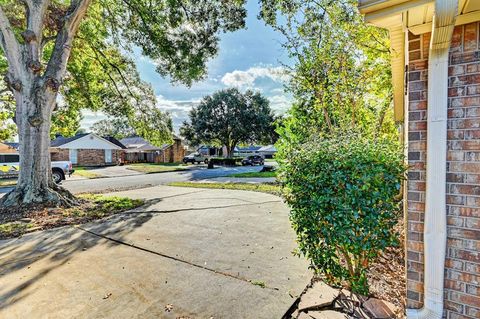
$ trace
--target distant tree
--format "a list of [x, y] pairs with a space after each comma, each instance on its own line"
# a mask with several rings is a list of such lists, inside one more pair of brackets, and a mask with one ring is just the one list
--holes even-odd
[[269, 105], [269, 101], [259, 93], [248, 90], [242, 94], [238, 89], [233, 88], [219, 91], [210, 96], [206, 96], [201, 102], [199, 106], [195, 107], [189, 113], [190, 122], [185, 121], [179, 133], [192, 144], [206, 143], [221, 146], [226, 146], [227, 150], [227, 156], [232, 157], [235, 146], [241, 143], [253, 143], [263, 141], [271, 141], [271, 137], [274, 120], [274, 115]]
[[145, 121], [146, 125], [134, 127], [128, 118], [122, 117], [111, 117], [97, 122], [90, 128], [93, 132], [101, 136], [112, 136], [118, 139], [121, 139], [126, 137], [135, 135], [142, 136], [154, 145], [159, 146], [162, 144], [171, 140], [172, 122], [170, 115], [157, 109], [149, 109], [147, 114], [145, 114], [146, 117]]
[[111, 136], [120, 139], [130, 136], [132, 136], [136, 134], [135, 130], [129, 124], [128, 120], [121, 118], [108, 118], [95, 123], [90, 127], [91, 131], [98, 135], [103, 136]]
[[[219, 34], [244, 27], [246, 12], [243, 0], [226, 1], [220, 0], [188, 0], [180, 1], [144, 0], [1, 0], [0, 5], [0, 67], [4, 67], [5, 85], [15, 98], [15, 122], [18, 128], [20, 161], [20, 172], [16, 188], [2, 198], [2, 207], [44, 204], [51, 206], [69, 206], [77, 202], [71, 193], [53, 183], [51, 175], [49, 146], [52, 121], [59, 94], [63, 97], [74, 113], [78, 114], [81, 106], [96, 109], [102, 107], [112, 115], [125, 114], [139, 134], [152, 135], [152, 114], [157, 115], [160, 111], [155, 108], [155, 96], [150, 86], [139, 80], [133, 61], [121, 53], [138, 47], [142, 54], [156, 61], [157, 73], [188, 85], [206, 76], [206, 62], [218, 52]], [[155, 121], [162, 117], [153, 117], [156, 127], [169, 126]]]

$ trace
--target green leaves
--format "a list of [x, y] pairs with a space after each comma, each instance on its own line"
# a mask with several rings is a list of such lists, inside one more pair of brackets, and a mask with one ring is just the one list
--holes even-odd
[[269, 105], [269, 101], [259, 93], [248, 90], [244, 93], [239, 92], [236, 88], [232, 88], [219, 91], [210, 96], [205, 97], [201, 102], [199, 106], [193, 109], [190, 113], [190, 123], [185, 122], [180, 131], [182, 136], [189, 140], [191, 144], [208, 143], [220, 146], [226, 146], [230, 155], [236, 145], [240, 143], [252, 143], [271, 139], [274, 134], [272, 134], [273, 129], [274, 117]]
[[396, 243], [397, 234], [392, 231], [400, 216], [398, 193], [405, 169], [402, 154], [398, 144], [382, 138], [374, 140], [358, 133], [339, 133], [339, 134], [321, 139], [313, 139], [291, 151], [288, 157], [282, 158], [280, 176], [286, 194], [285, 198], [291, 209], [291, 217], [292, 224], [297, 233], [300, 252], [310, 259], [315, 270], [326, 275], [332, 283], [348, 282], [352, 290], [364, 294], [368, 293], [366, 274], [369, 262], [377, 256], [378, 252]]

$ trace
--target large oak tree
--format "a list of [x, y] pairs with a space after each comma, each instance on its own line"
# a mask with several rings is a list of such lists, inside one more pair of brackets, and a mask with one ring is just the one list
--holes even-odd
[[210, 96], [205, 96], [198, 106], [193, 108], [190, 112], [189, 117], [189, 121], [185, 121], [180, 130], [180, 134], [184, 137], [192, 144], [206, 143], [226, 147], [228, 157], [232, 156], [235, 147], [240, 143], [255, 143], [260, 142], [273, 143], [276, 138], [274, 131], [274, 126], [275, 118], [269, 104], [268, 100], [258, 92], [247, 90], [244, 94], [234, 87], [216, 92]]
[[[52, 117], [63, 85], [72, 78], [81, 77], [75, 82], [84, 85], [98, 84], [96, 77], [88, 72], [89, 68], [81, 63], [72, 68], [66, 78], [69, 60], [74, 53], [85, 54], [85, 50], [101, 32], [102, 44], [91, 48], [90, 52], [97, 56], [97, 61], [101, 61], [113, 68], [117, 65], [104, 54], [113, 48], [118, 52], [138, 47], [142, 53], [155, 61], [160, 74], [188, 85], [204, 76], [206, 71], [206, 61], [218, 52], [219, 32], [232, 31], [244, 27], [245, 10], [243, 0], [225, 1], [217, 0], [21, 0], [0, 0], [0, 47], [8, 65], [5, 81], [15, 100], [15, 122], [18, 128], [20, 147], [20, 174], [16, 188], [2, 199], [2, 206], [25, 205], [36, 203], [59, 205], [72, 205], [75, 201], [74, 197], [53, 183], [50, 174], [50, 158], [49, 151]], [[79, 87], [78, 96], [85, 100], [103, 98], [96, 96], [82, 96], [83, 89]], [[129, 92], [129, 97], [141, 99], [141, 85], [136, 92]], [[128, 90], [128, 79], [122, 79], [126, 87], [117, 89], [117, 94]], [[137, 105], [148, 105], [147, 101], [140, 101]], [[126, 110], [132, 118], [137, 116]], [[149, 130], [148, 124], [142, 129]], [[89, 19], [90, 14], [96, 18]], [[78, 37], [79, 32], [84, 36]]]

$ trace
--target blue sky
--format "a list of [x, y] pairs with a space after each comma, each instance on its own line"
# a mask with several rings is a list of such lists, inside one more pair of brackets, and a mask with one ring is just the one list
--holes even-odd
[[[171, 112], [176, 132], [183, 121], [188, 118], [188, 111], [201, 100], [203, 96], [208, 95], [218, 90], [229, 87], [237, 87], [243, 90], [248, 88], [261, 91], [270, 100], [272, 109], [277, 113], [283, 113], [290, 106], [290, 97], [283, 92], [283, 86], [287, 78], [280, 63], [289, 63], [287, 54], [281, 46], [282, 36], [257, 18], [259, 7], [256, 0], [249, 0], [247, 6], [248, 14], [246, 28], [233, 33], [222, 34], [221, 38], [219, 54], [208, 63], [208, 75], [206, 79], [193, 85], [189, 88], [182, 85], [172, 85], [167, 78], [163, 78], [156, 72], [154, 62], [140, 55], [133, 57], [136, 63], [142, 79], [150, 83], [153, 87], [158, 100], [158, 106], [161, 110]], [[92, 124], [104, 116], [85, 111], [82, 127], [88, 129]]]

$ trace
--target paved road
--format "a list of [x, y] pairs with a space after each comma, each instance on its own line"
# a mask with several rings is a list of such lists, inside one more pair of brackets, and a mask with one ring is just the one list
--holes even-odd
[[[246, 167], [218, 167], [214, 169], [207, 169], [206, 166], [198, 166], [184, 171], [150, 174], [117, 177], [93, 179], [73, 180], [67, 180], [61, 184], [73, 193], [96, 192], [102, 192], [145, 187], [163, 185], [173, 182], [180, 181], [187, 181], [209, 179], [244, 172], [259, 171], [262, 167], [257, 166], [253, 167], [248, 166]], [[0, 195], [6, 193], [12, 189], [11, 187], [0, 188]]]
[[120, 196], [143, 198], [148, 201], [146, 207], [101, 221], [75, 227], [66, 227], [29, 234], [17, 239], [0, 241], [0, 318], [163, 318], [266, 319], [281, 318], [312, 277], [306, 260], [293, 256], [291, 252], [296, 247], [295, 236], [288, 219], [288, 209], [278, 197], [263, 193], [156, 186], [156, 187], [120, 192]]

